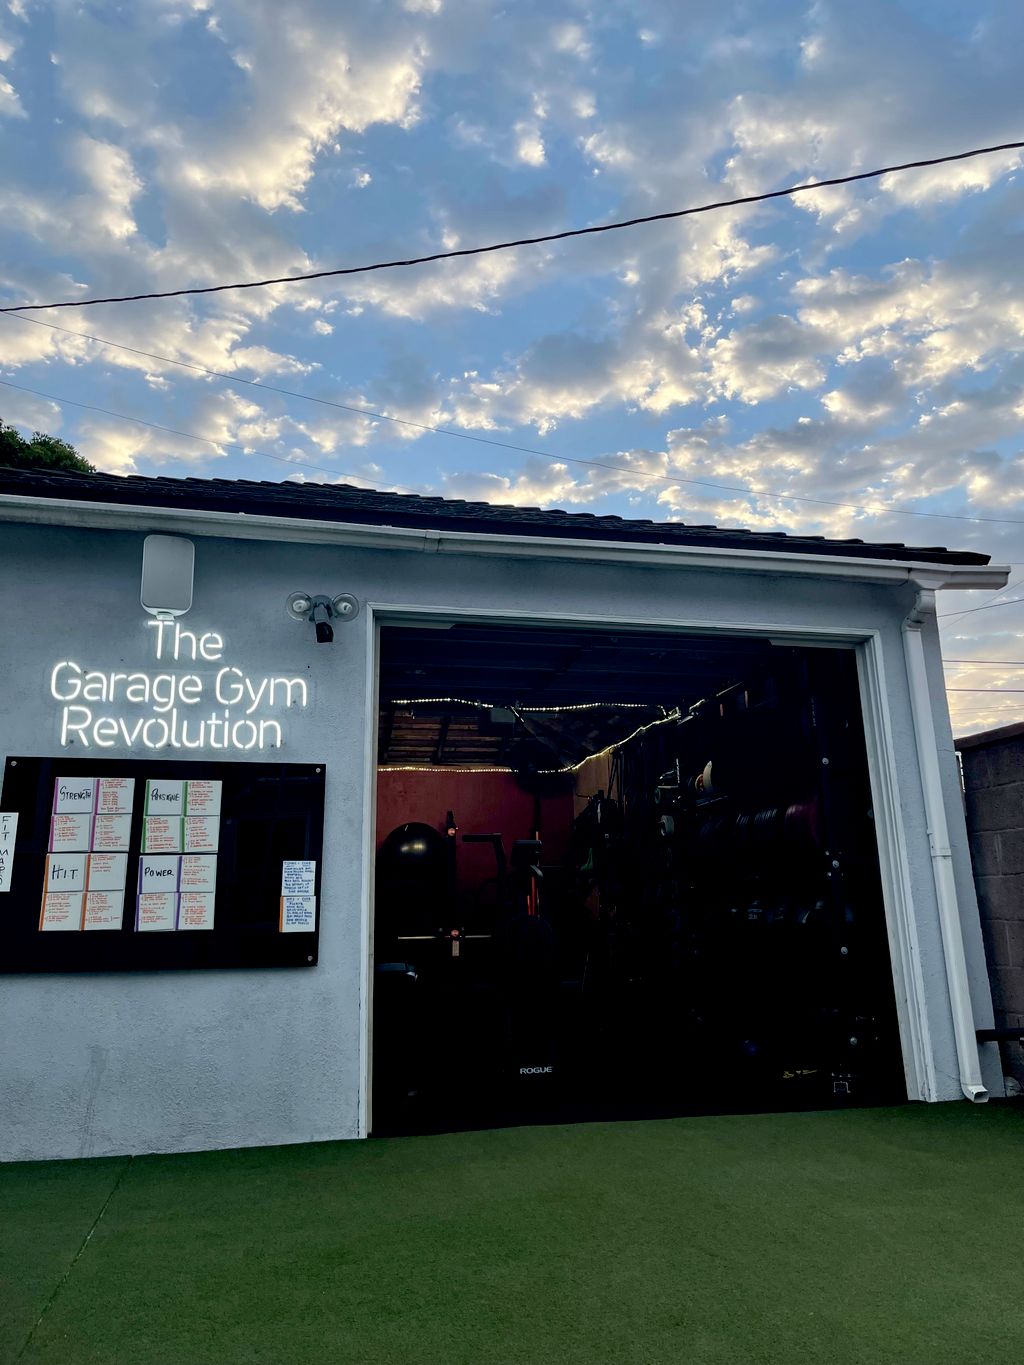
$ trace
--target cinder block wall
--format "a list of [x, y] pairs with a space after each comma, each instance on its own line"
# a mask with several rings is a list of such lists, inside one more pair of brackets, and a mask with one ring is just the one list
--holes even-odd
[[[997, 1026], [1024, 1026], [1024, 723], [957, 740], [964, 776], [966, 815]], [[1024, 1052], [1017, 1043], [1002, 1044], [1004, 1071], [1024, 1086]]]

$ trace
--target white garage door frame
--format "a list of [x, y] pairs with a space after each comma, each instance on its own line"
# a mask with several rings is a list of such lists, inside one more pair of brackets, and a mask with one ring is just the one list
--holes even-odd
[[759, 621], [716, 621], [651, 616], [625, 618], [605, 613], [545, 613], [534, 610], [487, 610], [368, 602], [365, 614], [367, 672], [364, 798], [366, 814], [362, 862], [361, 919], [359, 1137], [367, 1137], [372, 1125], [372, 1037], [374, 876], [376, 841], [377, 747], [381, 627], [386, 626], [459, 624], [557, 627], [565, 630], [610, 629], [619, 632], [639, 630], [716, 637], [759, 637], [794, 646], [852, 649], [856, 661], [880, 866], [882, 892], [901, 1046], [908, 1098], [928, 1101], [938, 1098], [925, 988], [921, 972], [912, 887], [880, 632], [874, 628], [797, 626]]

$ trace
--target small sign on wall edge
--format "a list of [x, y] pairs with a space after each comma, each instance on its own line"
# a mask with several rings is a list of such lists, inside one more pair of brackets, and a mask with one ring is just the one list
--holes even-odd
[[14, 859], [18, 819], [18, 812], [0, 812], [0, 893], [9, 892], [10, 890]]

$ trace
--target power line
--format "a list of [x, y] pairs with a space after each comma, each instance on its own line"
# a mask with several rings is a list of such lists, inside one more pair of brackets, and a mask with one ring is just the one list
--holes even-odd
[[964, 688], [954, 687], [952, 688], [945, 688], [947, 692], [984, 693], [995, 695], [1024, 693], [1024, 689], [1008, 688]]
[[1014, 667], [1024, 667], [1024, 660], [995, 660], [975, 659], [967, 660], [943, 659], [944, 664], [997, 666]]
[[965, 614], [969, 614], [1024, 601], [1024, 597], [1018, 597], [999, 602], [991, 602], [955, 613], [944, 613], [936, 619], [946, 619], [950, 616], [961, 616]]
[[[986, 607], [990, 604], [997, 605], [997, 599], [1024, 583], [1024, 577], [1008, 584], [999, 592], [988, 597], [980, 606]], [[949, 619], [957, 617], [980, 608], [972, 608], [968, 609], [962, 609], [953, 613], [942, 613], [942, 619]]]
[[673, 220], [726, 208], [762, 202], [803, 192], [879, 178], [887, 174], [934, 166], [1024, 147], [1024, 142], [1016, 141], [876, 169], [697, 206], [532, 237], [506, 241], [483, 246], [451, 250], [415, 257], [258, 280], [119, 296], [10, 306], [0, 309], [0, 313], [86, 306], [208, 294], [354, 275], [479, 255], [613, 231], [661, 221]]
[[75, 400], [56, 396], [0, 379], [0, 385], [60, 404], [68, 404], [75, 407], [133, 423], [155, 430], [218, 447], [234, 450], [246, 455], [256, 455], [300, 468], [308, 468], [338, 478], [352, 478], [387, 490], [396, 489], [419, 496], [423, 495], [422, 490], [384, 481], [370, 479], [363, 475], [328, 469], [308, 462], [295, 460], [236, 443], [203, 436]]
[[[852, 504], [848, 502], [719, 483], [711, 481], [657, 474], [610, 462], [556, 454], [541, 449], [479, 436], [447, 427], [434, 426], [335, 401], [215, 370], [39, 320], [13, 315], [22, 321], [206, 375], [226, 382], [263, 390], [378, 420], [386, 421], [425, 432], [543, 458], [555, 462], [624, 473], [635, 479], [644, 479], [671, 487], [686, 485], [762, 498], [770, 498], [847, 509], [874, 515], [897, 515], [985, 524], [1024, 525], [1024, 519], [974, 517], [963, 514], [947, 514], [895, 507]], [[129, 421], [143, 421], [128, 415], [106, 412]], [[54, 402], [74, 402], [38, 393]], [[335, 473], [311, 464], [307, 466], [328, 473]], [[27, 387], [24, 392], [37, 393]]]

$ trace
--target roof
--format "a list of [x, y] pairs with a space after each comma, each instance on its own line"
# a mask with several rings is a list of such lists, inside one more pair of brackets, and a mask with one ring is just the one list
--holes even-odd
[[191, 478], [186, 479], [80, 473], [40, 469], [22, 470], [4, 467], [0, 469], [0, 494], [167, 508], [189, 511], [199, 510], [453, 532], [693, 546], [907, 562], [970, 565], [988, 565], [989, 555], [934, 546], [908, 546], [901, 543], [840, 539], [620, 517], [366, 490], [349, 485]]

